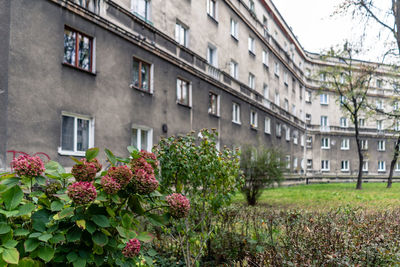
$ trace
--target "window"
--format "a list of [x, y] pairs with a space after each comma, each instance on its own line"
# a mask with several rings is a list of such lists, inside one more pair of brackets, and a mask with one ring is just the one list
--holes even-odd
[[320, 104], [323, 105], [328, 105], [329, 101], [329, 97], [328, 94], [324, 93], [320, 95]]
[[64, 63], [90, 72], [94, 72], [93, 67], [93, 55], [94, 57], [93, 48], [93, 38], [75, 30], [66, 27], [64, 30], [64, 56], [63, 61]]
[[254, 1], [253, 0], [249, 0], [249, 8], [251, 12], [255, 12], [255, 8]]
[[293, 169], [296, 170], [298, 166], [298, 159], [295, 157], [293, 160]]
[[289, 111], [289, 104], [288, 99], [285, 98], [284, 101], [284, 109], [287, 111]]
[[270, 65], [269, 64], [269, 57], [268, 57], [269, 55], [267, 51], [263, 50], [262, 53], [262, 63], [266, 66]]
[[343, 106], [347, 101], [347, 97], [342, 95], [342, 96], [339, 97], [340, 105]]
[[291, 137], [290, 132], [290, 127], [289, 126], [285, 126], [286, 132], [286, 141], [290, 141]]
[[283, 81], [284, 79], [284, 83], [287, 87], [288, 85], [288, 75], [287, 71], [284, 71], [284, 77]]
[[349, 150], [350, 148], [350, 142], [348, 138], [344, 138], [346, 139], [342, 139], [341, 144], [341, 150]]
[[210, 44], [209, 43], [207, 50], [207, 60], [209, 64], [215, 67], [217, 67], [217, 51], [216, 47], [215, 47]]
[[269, 117], [265, 117], [265, 123], [264, 132], [267, 134], [271, 134], [271, 119]]
[[133, 68], [132, 81], [132, 85], [134, 88], [142, 90], [148, 92], [152, 93], [151, 78], [152, 67], [150, 64], [135, 58], [133, 58]]
[[233, 103], [232, 108], [233, 106], [232, 113], [232, 121], [235, 123], [239, 124], [241, 123], [240, 116], [240, 105], [236, 103]]
[[296, 107], [293, 103], [292, 105], [292, 113], [295, 117], [296, 113]]
[[188, 45], [188, 29], [187, 27], [182, 25], [180, 22], [176, 22], [175, 35], [175, 39], [179, 44], [184, 46], [187, 47]]
[[208, 110], [209, 114], [210, 114], [214, 115], [219, 116], [219, 95], [216, 94], [212, 92], [209, 92], [209, 106]]
[[279, 77], [280, 67], [279, 63], [276, 61], [275, 60], [275, 65], [274, 72], [277, 77]]
[[377, 120], [377, 130], [383, 130], [383, 120]]
[[342, 73], [340, 75], [340, 83], [343, 84], [345, 83], [345, 75], [346, 74]]
[[136, 148], [136, 149], [141, 150], [151, 151], [153, 144], [152, 145], [153, 139], [153, 131], [152, 129], [147, 127], [137, 126], [133, 125], [132, 128], [131, 145]]
[[289, 169], [290, 169], [290, 155], [287, 155], [286, 158], [286, 168]]
[[276, 123], [276, 137], [281, 137], [281, 124], [280, 123]]
[[368, 141], [369, 140], [364, 139], [360, 140], [361, 150], [368, 150]]
[[377, 101], [376, 99], [376, 108], [380, 110], [383, 110], [384, 108], [383, 100], [382, 99], [378, 99]]
[[278, 92], [275, 92], [275, 101], [274, 101], [277, 106], [281, 105], [280, 104], [280, 97]]
[[190, 95], [191, 87], [190, 82], [182, 79], [181, 78], [177, 78], [177, 103], [188, 106], [191, 106], [190, 100], [191, 96]]
[[359, 122], [359, 127], [364, 127], [365, 125], [365, 119], [364, 118], [360, 118], [358, 122]]
[[393, 89], [395, 93], [399, 93], [400, 89], [400, 84], [395, 82], [394, 84], [393, 82]]
[[348, 126], [348, 119], [345, 117], [341, 117], [340, 120], [340, 127], [344, 127], [347, 128]]
[[321, 148], [324, 149], [330, 149], [330, 138], [322, 138], [321, 141]]
[[252, 128], [257, 128], [257, 112], [252, 110], [250, 113], [250, 124]]
[[396, 172], [399, 172], [400, 170], [400, 162], [396, 162], [395, 169]]
[[251, 73], [249, 73], [248, 81], [248, 85], [251, 89], [255, 89], [255, 76]]
[[131, 5], [132, 12], [137, 16], [146, 21], [150, 21], [150, 11], [151, 7], [150, 0], [132, 0]]
[[382, 83], [383, 85], [382, 80], [383, 79], [377, 79], [376, 82], [376, 87], [381, 88], [382, 88]]
[[303, 134], [302, 133], [300, 140], [302, 148], [303, 146], [304, 148], [304, 139], [305, 139]]
[[306, 114], [305, 118], [306, 122], [306, 123], [311, 124], [311, 114], [307, 113]]
[[394, 101], [393, 106], [393, 111], [398, 111], [399, 109], [399, 102], [398, 101]]
[[368, 172], [368, 161], [363, 161], [362, 170], [362, 171], [367, 172]]
[[71, 155], [84, 156], [87, 149], [94, 146], [94, 122], [90, 117], [70, 114], [68, 113], [62, 113], [61, 139], [61, 145], [58, 152], [62, 155]]
[[385, 161], [378, 161], [378, 172], [385, 172], [386, 170], [386, 166]]
[[207, 14], [214, 19], [216, 19], [217, 9], [216, 5], [216, 0], [207, 0]]
[[230, 67], [230, 73], [233, 78], [238, 79], [238, 63], [233, 60], [231, 60]]
[[231, 36], [234, 37], [237, 41], [238, 37], [238, 22], [233, 19], [231, 19]]
[[307, 136], [307, 141], [306, 141], [308, 149], [309, 148], [313, 147], [312, 146], [312, 136]]
[[269, 98], [269, 91], [268, 86], [269, 85], [265, 84], [263, 86], [263, 96], [265, 100], [268, 100]]
[[306, 89], [306, 93], [305, 100], [307, 103], [311, 103], [312, 95], [311, 91], [307, 91]]
[[320, 73], [320, 81], [326, 81], [326, 73]]
[[321, 160], [321, 171], [329, 171], [330, 169], [330, 164], [329, 160]]
[[349, 171], [349, 162], [348, 160], [345, 160], [341, 161], [341, 171]]
[[326, 116], [321, 116], [321, 127], [327, 127], [328, 125], [328, 117]]
[[72, 2], [74, 2], [78, 4], [92, 12], [98, 14], [100, 9], [100, 0], [76, 0]]
[[383, 140], [378, 140], [378, 146], [377, 150], [380, 151], [385, 151], [385, 141]]
[[293, 142], [296, 146], [298, 143], [298, 131], [294, 131], [293, 134]]
[[312, 159], [307, 159], [307, 169], [310, 170], [312, 169]]
[[249, 36], [248, 41], [248, 48], [249, 52], [252, 52], [250, 53], [255, 54], [255, 42], [254, 38], [253, 38]]

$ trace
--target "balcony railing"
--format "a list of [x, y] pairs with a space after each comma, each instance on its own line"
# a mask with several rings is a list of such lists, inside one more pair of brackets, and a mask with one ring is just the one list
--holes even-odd
[[214, 78], [215, 79], [219, 81], [220, 79], [221, 73], [217, 68], [213, 66], [208, 64], [207, 66], [207, 70], [208, 74]]
[[75, 3], [79, 5], [96, 14], [99, 14], [100, 10], [100, 2], [103, 0], [70, 0], [70, 1]]

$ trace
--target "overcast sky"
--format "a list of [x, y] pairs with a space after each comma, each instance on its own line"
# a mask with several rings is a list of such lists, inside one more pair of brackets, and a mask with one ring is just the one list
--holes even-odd
[[[358, 20], [352, 19], [351, 15], [341, 15], [331, 16], [337, 7], [343, 0], [272, 0], [287, 23], [292, 29], [300, 43], [307, 51], [319, 53], [330, 48], [332, 46], [343, 44], [346, 39], [352, 42], [359, 42], [361, 37], [364, 32], [364, 25]], [[367, 32], [368, 34], [366, 39], [363, 43], [363, 46], [366, 51], [359, 59], [374, 61], [380, 61], [385, 50], [385, 40], [387, 40], [388, 32], [383, 32], [380, 39], [377, 38], [381, 28], [375, 24], [371, 24], [368, 28]], [[389, 2], [388, 0], [379, 0], [380, 3]]]

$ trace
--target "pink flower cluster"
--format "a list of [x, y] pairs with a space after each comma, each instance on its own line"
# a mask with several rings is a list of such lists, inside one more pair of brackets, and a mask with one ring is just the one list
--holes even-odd
[[143, 150], [142, 149], [139, 153], [141, 157], [147, 160], [149, 159], [150, 160], [154, 163], [153, 167], [157, 167], [158, 165], [158, 163], [156, 155], [154, 153]]
[[121, 186], [122, 187], [126, 187], [124, 186], [128, 185], [132, 178], [133, 174], [131, 170], [125, 165], [124, 166], [110, 167], [108, 171], [108, 175], [115, 179]]
[[97, 172], [97, 168], [96, 164], [92, 162], [88, 162], [84, 159], [81, 161], [84, 163], [74, 165], [71, 171], [72, 175], [75, 177], [76, 181], [82, 181], [91, 182], [93, 181], [95, 177]]
[[80, 205], [84, 205], [89, 203], [95, 200], [97, 196], [96, 188], [94, 186], [91, 182], [76, 182], [74, 183], [68, 187], [67, 193], [70, 199], [76, 204]]
[[166, 197], [172, 217], [177, 218], [177, 219], [186, 217], [188, 215], [190, 208], [190, 202], [186, 197], [182, 195], [177, 193], [174, 193]]
[[[99, 172], [102, 168], [102, 166], [97, 159], [98, 158], [95, 158], [87, 162], [92, 163], [93, 163], [96, 168], [96, 171]], [[86, 159], [83, 159], [83, 161], [86, 161]]]
[[[148, 194], [156, 190], [159, 184], [155, 177], [154, 172], [153, 166], [147, 162], [146, 158], [140, 157], [139, 159], [131, 161], [131, 165], [134, 175], [133, 184], [139, 194]], [[155, 157], [152, 153], [147, 152], [146, 156], [151, 156], [151, 154]]]
[[36, 177], [41, 175], [45, 170], [44, 165], [42, 160], [37, 156], [32, 157], [28, 155], [22, 155], [12, 160], [11, 165], [17, 174], [19, 176]]
[[139, 240], [135, 238], [129, 240], [126, 245], [122, 252], [123, 255], [128, 258], [133, 258], [138, 255], [139, 255], [141, 245]]
[[101, 181], [101, 185], [103, 189], [106, 193], [111, 195], [116, 194], [121, 188], [121, 186], [113, 177], [106, 175], [102, 177]]

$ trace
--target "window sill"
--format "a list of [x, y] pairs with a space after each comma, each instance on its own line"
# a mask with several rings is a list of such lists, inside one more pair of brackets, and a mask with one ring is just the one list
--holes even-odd
[[128, 86], [132, 89], [134, 89], [138, 91], [152, 96], [153, 94], [153, 92], [151, 91], [147, 91], [138, 87], [137, 87], [132, 84], [131, 84]]
[[271, 135], [271, 132], [263, 132], [267, 135]]
[[385, 152], [385, 150], [376, 150], [379, 152]]
[[177, 104], [180, 106], [185, 107], [191, 109], [191, 106], [187, 104], [182, 103], [178, 101], [177, 100]]
[[275, 77], [279, 79], [279, 74], [275, 73], [274, 72], [275, 76]]
[[256, 55], [253, 51], [249, 50], [249, 55], [251, 55], [254, 59], [256, 56]]
[[220, 116], [218, 114], [210, 113], [209, 111], [209, 115], [212, 117], [218, 118], [219, 120]]
[[96, 72], [89, 71], [78, 67], [67, 63], [66, 62], [62, 62], [62, 65], [68, 67], [82, 72], [87, 73], [94, 76], [97, 76]]
[[264, 68], [269, 71], [269, 66], [267, 64], [263, 63]]
[[321, 168], [321, 172], [329, 172], [331, 170], [329, 169], [324, 169], [322, 170]]
[[239, 41], [238, 37], [235, 36], [231, 34], [232, 39], [233, 39], [237, 44]]
[[232, 123], [237, 125], [240, 126], [241, 126], [241, 122], [236, 121], [232, 121]]
[[320, 103], [320, 105], [324, 106], [328, 106], [328, 103]]
[[386, 173], [386, 170], [378, 170], [378, 173]]
[[251, 125], [250, 124], [250, 129], [255, 131], [259, 131], [258, 130], [257, 126]]
[[62, 148], [59, 148], [58, 153], [59, 155], [64, 156], [72, 156], [85, 157], [85, 152], [83, 151], [76, 151], [78, 152], [70, 151], [65, 151], [60, 149]]
[[208, 18], [211, 19], [217, 26], [219, 24], [216, 18], [207, 13]]
[[343, 151], [351, 150], [349, 148], [341, 148], [342, 152]]
[[347, 173], [351, 172], [348, 170], [343, 170], [342, 168], [341, 172]]
[[331, 148], [329, 147], [321, 147], [321, 149], [325, 150], [329, 150]]

